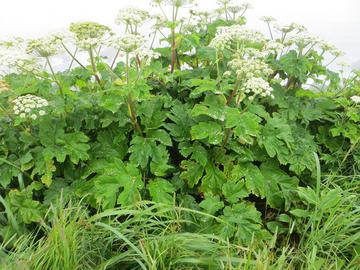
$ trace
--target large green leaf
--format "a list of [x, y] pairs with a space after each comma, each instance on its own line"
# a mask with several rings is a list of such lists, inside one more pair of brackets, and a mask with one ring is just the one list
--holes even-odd
[[222, 217], [228, 224], [220, 224], [221, 234], [225, 237], [234, 237], [242, 243], [246, 245], [250, 245], [252, 241], [263, 238], [266, 232], [261, 229], [261, 213], [256, 210], [255, 206], [249, 203], [243, 203], [245, 202], [236, 204], [231, 207], [227, 205], [224, 209], [224, 214]]
[[202, 140], [207, 138], [208, 142], [211, 144], [220, 144], [223, 138], [223, 133], [221, 125], [215, 122], [210, 121], [208, 122], [201, 122], [196, 125], [192, 127], [191, 132], [192, 139]]
[[141, 175], [138, 169], [132, 163], [125, 164], [120, 160], [114, 160], [112, 163], [107, 160], [97, 160], [89, 165], [89, 168], [83, 177], [87, 177], [91, 175], [96, 174], [90, 181], [92, 188], [90, 185], [91, 191], [90, 196], [94, 197], [97, 203], [105, 209], [112, 208], [118, 203], [125, 206], [135, 203], [141, 199], [140, 192], [143, 186]]
[[173, 202], [173, 194], [175, 190], [174, 186], [167, 180], [161, 178], [157, 178], [155, 179], [150, 181], [147, 187], [151, 196], [152, 200], [156, 202], [163, 203], [172, 204]]
[[89, 139], [84, 133], [80, 132], [66, 133], [62, 127], [63, 123], [51, 121], [52, 120], [45, 120], [40, 126], [39, 138], [41, 143], [45, 148], [43, 154], [45, 158], [55, 158], [59, 162], [64, 162], [66, 157], [69, 156], [70, 159], [74, 164], [78, 164], [80, 160], [86, 160], [89, 158], [88, 151], [90, 147], [87, 143]]
[[216, 194], [221, 193], [221, 189], [226, 180], [226, 177], [223, 171], [221, 171], [218, 167], [211, 163], [208, 163], [205, 168], [205, 174], [203, 178], [202, 177], [201, 189], [203, 192], [208, 193]]
[[285, 210], [289, 210], [295, 196], [297, 185], [298, 187], [298, 179], [289, 175], [281, 169], [276, 161], [268, 161], [260, 165], [261, 172], [264, 177], [267, 184], [266, 189], [266, 198], [267, 202], [271, 207], [276, 208], [285, 208]]
[[289, 156], [290, 152], [291, 145], [294, 141], [292, 134], [290, 125], [287, 124], [286, 120], [282, 119], [277, 115], [274, 117], [268, 119], [266, 125], [262, 129], [260, 134], [258, 140], [259, 145], [265, 148], [269, 156], [273, 157], [277, 156], [278, 159], [281, 164], [286, 164]]
[[226, 111], [226, 128], [232, 128], [235, 135], [241, 143], [245, 143], [252, 144], [255, 137], [259, 134], [260, 130], [260, 126], [261, 118], [255, 114], [250, 112], [240, 112], [240, 110], [236, 108], [228, 108]]
[[181, 164], [181, 168], [185, 170], [182, 173], [181, 171], [180, 177], [186, 181], [188, 183], [189, 187], [194, 187], [199, 181], [202, 177], [204, 172], [204, 168], [202, 165], [192, 161], [188, 160], [184, 160]]
[[234, 167], [231, 173], [232, 179], [238, 181], [241, 179], [245, 179], [245, 185], [248, 190], [254, 194], [264, 198], [266, 197], [266, 191], [268, 184], [265, 179], [260, 170], [257, 166], [251, 163], [241, 163], [239, 164], [234, 166]]
[[204, 101], [199, 104], [195, 105], [191, 112], [192, 116], [196, 116], [205, 115], [216, 120], [220, 120], [224, 122], [225, 116], [224, 110], [225, 112], [226, 99], [224, 95], [207, 95]]

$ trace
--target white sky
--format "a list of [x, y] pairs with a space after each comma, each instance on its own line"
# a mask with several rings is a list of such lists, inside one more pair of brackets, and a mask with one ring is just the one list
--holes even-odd
[[[346, 53], [345, 61], [353, 63], [360, 61], [360, 0], [247, 0], [255, 7], [246, 13], [250, 27], [263, 28], [263, 24], [258, 18], [264, 15], [269, 15], [277, 18], [279, 22], [297, 22], [307, 27], [311, 33], [315, 34], [331, 42]], [[134, 6], [145, 9], [149, 9], [149, 0], [53, 0], [0, 0], [0, 40], [10, 36], [16, 36], [33, 37], [40, 36], [52, 31], [67, 27], [71, 22], [89, 20], [109, 25], [115, 29], [114, 19], [120, 7]], [[199, 8], [210, 9], [215, 7], [216, 0], [198, 0]], [[235, 4], [242, 1], [234, 0]]]

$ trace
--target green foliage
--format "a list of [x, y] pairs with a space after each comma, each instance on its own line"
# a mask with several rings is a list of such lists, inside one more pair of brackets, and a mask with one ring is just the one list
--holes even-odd
[[[12, 74], [3, 77], [11, 90], [0, 94], [0, 191], [2, 207], [0, 215], [0, 236], [7, 248], [16, 247], [13, 240], [23, 233], [32, 232], [42, 226], [47, 218], [46, 210], [62, 192], [65, 203], [82, 199], [82, 206], [92, 213], [133, 206], [145, 200], [151, 200], [164, 206], [185, 206], [192, 209], [186, 213], [187, 228], [197, 227], [210, 235], [216, 235], [237, 245], [255, 248], [272, 242], [271, 232], [283, 240], [291, 234], [288, 228], [301, 232], [298, 221], [312, 228], [311, 234], [332, 214], [331, 210], [342, 202], [343, 186], [321, 191], [314, 153], [318, 155], [324, 175], [342, 175], [349, 178], [360, 173], [360, 106], [349, 98], [360, 94], [358, 74], [340, 84], [339, 75], [327, 68], [320, 53], [312, 46], [306, 54], [301, 47], [284, 50], [282, 54], [269, 53], [264, 57], [251, 59], [258, 65], [264, 65], [272, 72], [239, 72], [243, 65], [234, 68], [234, 60], [248, 61], [252, 56], [247, 52], [261, 51], [270, 40], [239, 40], [220, 49], [210, 43], [215, 38], [217, 26], [230, 26], [246, 23], [243, 17], [236, 20], [225, 18], [197, 25], [191, 32], [174, 33], [178, 26], [174, 21], [167, 26], [173, 33], [168, 39], [170, 46], [156, 49], [160, 56], [156, 59], [143, 59], [135, 53], [126, 55], [126, 61], [109, 65], [101, 55], [94, 56], [93, 47], [88, 48], [91, 64], [56, 73]], [[126, 239], [121, 230], [107, 224], [108, 220], [100, 219], [96, 225], [115, 235], [125, 248], [119, 250], [137, 258], [129, 267], [147, 265], [148, 269], [176, 269], [168, 261], [156, 263], [157, 251], [169, 253], [176, 247], [168, 245], [167, 241], [179, 241], [186, 254], [189, 243], [183, 235], [167, 235], [163, 238], [152, 238], [144, 232], [145, 244], [135, 237], [136, 243]], [[16, 98], [29, 93], [40, 96], [48, 101], [46, 112], [31, 118], [24, 116], [14, 110]], [[102, 38], [109, 28], [94, 23], [72, 24], [73, 30], [83, 43], [89, 27]], [[343, 260], [349, 262], [355, 257], [354, 244], [344, 241], [342, 246], [345, 254]], [[42, 233], [45, 240], [36, 244], [36, 248], [42, 251], [53, 244], [52, 233]], [[124, 230], [134, 215], [131, 211], [117, 216], [118, 222], [123, 221]], [[259, 93], [245, 85], [251, 78], [265, 86]], [[327, 90], [310, 88], [306, 83], [312, 80], [319, 85], [328, 86]], [[216, 269], [224, 261], [216, 259], [216, 263], [200, 269]], [[193, 237], [212, 245], [214, 240], [207, 237]], [[163, 228], [176, 230], [177, 224], [164, 224]], [[208, 255], [201, 245], [192, 251]], [[319, 220], [311, 214], [311, 210], [321, 213]], [[154, 217], [161, 223], [164, 216], [160, 215]], [[192, 216], [195, 212], [201, 212], [201, 218]], [[60, 231], [55, 231], [55, 239], [59, 239]], [[187, 263], [197, 259], [186, 257]], [[77, 268], [75, 263], [69, 269]]]

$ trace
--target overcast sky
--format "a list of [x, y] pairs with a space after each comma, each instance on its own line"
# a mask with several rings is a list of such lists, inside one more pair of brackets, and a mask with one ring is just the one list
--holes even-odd
[[[360, 61], [360, 0], [248, 0], [255, 7], [247, 12], [248, 24], [252, 27], [259, 28], [263, 27], [263, 23], [259, 21], [260, 17], [266, 15], [273, 16], [283, 23], [296, 22], [305, 25], [311, 33], [315, 34], [331, 42], [346, 53], [344, 60], [351, 64]], [[120, 7], [134, 6], [145, 9], [149, 8], [149, 0], [53, 0], [1, 0], [0, 29], [0, 40], [10, 36], [34, 37], [44, 35], [49, 32], [55, 31], [65, 27], [72, 22], [88, 20], [94, 21], [109, 25], [115, 29], [114, 19]], [[216, 0], [198, 0], [200, 9], [210, 9], [215, 7]], [[239, 0], [233, 2], [242, 3]]]

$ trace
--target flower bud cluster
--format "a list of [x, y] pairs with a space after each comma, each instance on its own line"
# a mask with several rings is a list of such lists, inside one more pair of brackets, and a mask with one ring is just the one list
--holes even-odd
[[14, 114], [19, 116], [21, 118], [30, 118], [34, 120], [35, 120], [40, 116], [42, 116], [46, 114], [46, 112], [43, 108], [49, 106], [48, 101], [35, 95], [27, 94], [28, 95], [18, 97], [14, 100], [12, 102], [14, 103], [13, 110]]
[[248, 96], [249, 100], [252, 100], [257, 96], [265, 97], [270, 96], [268, 97], [274, 98], [273, 93], [272, 95], [273, 90], [272, 88], [267, 81], [262, 78], [252, 77], [247, 80], [243, 85], [244, 93]]
[[137, 8], [131, 7], [127, 7], [129, 8], [122, 9], [119, 11], [117, 16], [115, 20], [115, 23], [119, 25], [122, 24], [134, 26], [141, 26], [150, 16], [150, 14], [146, 11], [141, 10]]
[[106, 42], [113, 34], [110, 28], [104, 25], [99, 24], [94, 22], [81, 22], [79, 23], [72, 23], [69, 29], [75, 36], [75, 42], [80, 48], [88, 50], [89, 49], [98, 47]]

